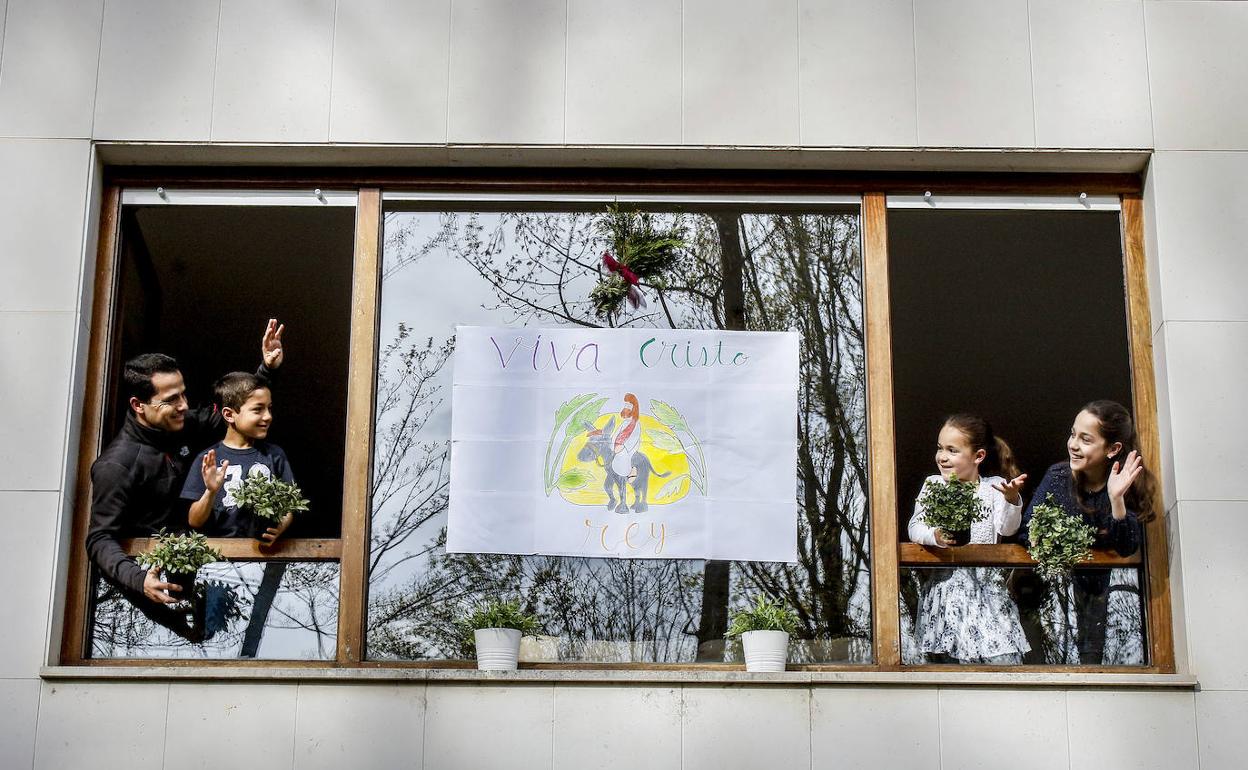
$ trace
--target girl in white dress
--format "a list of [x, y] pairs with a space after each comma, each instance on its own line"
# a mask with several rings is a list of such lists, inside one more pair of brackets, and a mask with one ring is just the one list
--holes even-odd
[[[987, 567], [969, 567], [935, 571], [921, 596], [916, 632], [920, 651], [929, 662], [1017, 664], [1030, 648], [1022, 629], [1017, 608], [1006, 587], [1005, 570]], [[935, 458], [940, 473], [928, 480], [948, 480], [952, 475], [978, 484], [977, 496], [986, 504], [988, 517], [972, 524], [970, 543], [990, 544], [1017, 533], [1022, 515], [1021, 490], [1027, 475], [1019, 473], [1008, 444], [993, 434], [990, 424], [975, 415], [957, 414], [947, 418], [939, 434]], [[954, 544], [951, 535], [929, 526], [923, 521], [924, 510], [918, 500], [907, 530], [912, 542], [944, 548]]]

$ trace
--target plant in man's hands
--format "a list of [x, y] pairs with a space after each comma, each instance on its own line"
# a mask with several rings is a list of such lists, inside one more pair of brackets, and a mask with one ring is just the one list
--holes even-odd
[[156, 544], [151, 550], [139, 556], [138, 560], [147, 570], [155, 567], [169, 574], [190, 574], [207, 564], [223, 560], [222, 553], [208, 545], [206, 536], [201, 533], [175, 534], [163, 529], [154, 536]]

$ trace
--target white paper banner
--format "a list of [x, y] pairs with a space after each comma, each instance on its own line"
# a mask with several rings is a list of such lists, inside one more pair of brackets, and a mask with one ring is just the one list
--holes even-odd
[[636, 558], [694, 558], [796, 562], [797, 333], [624, 329], [544, 329], [459, 326], [456, 335], [452, 405], [452, 446], [447, 551]]

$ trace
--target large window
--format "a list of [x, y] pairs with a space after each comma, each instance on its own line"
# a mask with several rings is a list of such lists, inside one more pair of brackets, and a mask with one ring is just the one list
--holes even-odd
[[[897, 193], [862, 192], [892, 183], [753, 176], [577, 177], [467, 175], [332, 193], [254, 188], [208, 193], [139, 177], [106, 188], [62, 662], [119, 664], [166, 657], [259, 666], [267, 659], [343, 665], [454, 667], [472, 664], [455, 619], [483, 597], [515, 596], [540, 617], [543, 633], [525, 642], [521, 663], [573, 667], [740, 664], [740, 646], [724, 640], [729, 613], [759, 594], [784, 600], [799, 611], [790, 664], [821, 669], [939, 668], [946, 661], [917, 651], [924, 602], [956, 569], [999, 578], [1031, 646], [1023, 664], [1172, 672], [1163, 521], [1146, 522], [1143, 548], [1129, 556], [1099, 551], [1075, 572], [1076, 589], [1037, 583], [1026, 550], [1014, 541], [941, 549], [908, 542], [907, 527], [943, 416], [956, 410], [980, 413], [1012, 443], [1033, 487], [1049, 464], [1059, 462], [1070, 419], [1084, 401], [1108, 397], [1133, 407], [1149, 466], [1158, 472], [1137, 180], [1048, 178], [1040, 195], [1024, 179], [897, 182]], [[445, 548], [450, 471], [451, 386], [456, 325], [798, 331], [800, 351], [795, 563], [450, 554]], [[180, 358], [193, 402], [208, 401], [207, 385], [224, 371], [255, 368], [264, 320], [273, 315], [288, 323], [288, 361], [274, 387], [274, 440], [286, 448], [312, 511], [273, 549], [242, 539], [214, 539], [230, 560], [206, 571], [190, 634], [146, 614], [89, 567], [82, 546], [91, 517], [87, 468], [125, 414], [116, 389], [120, 363], [136, 352], [158, 349]], [[685, 246], [663, 279], [641, 282], [645, 307], [603, 316], [590, 296], [605, 274], [603, 221], [611, 205], [684, 230]], [[1019, 198], [952, 197], [986, 182]], [[132, 554], [150, 545], [137, 533], [123, 545]]]

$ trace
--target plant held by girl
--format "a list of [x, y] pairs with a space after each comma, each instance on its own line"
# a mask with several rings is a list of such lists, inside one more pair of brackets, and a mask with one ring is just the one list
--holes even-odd
[[175, 534], [163, 529], [153, 537], [157, 543], [150, 551], [138, 557], [138, 561], [147, 569], [158, 568], [168, 574], [186, 575], [196, 573], [201, 566], [223, 560], [222, 553], [208, 545], [207, 537], [201, 533]]
[[1091, 560], [1091, 547], [1095, 539], [1095, 528], [1084, 523], [1081, 517], [1067, 513], [1056, 501], [1050, 492], [1044, 502], [1034, 506], [1028, 532], [1030, 542], [1029, 553], [1037, 563], [1036, 572], [1048, 582], [1057, 583], [1068, 578], [1075, 563]]
[[791, 634], [797, 629], [797, 617], [793, 610], [780, 600], [773, 601], [759, 595], [754, 605], [733, 613], [726, 637], [736, 637], [751, 631], [780, 631]]
[[238, 506], [250, 510], [254, 516], [279, 523], [287, 514], [308, 511], [308, 503], [298, 486], [269, 476], [257, 475], [246, 479], [239, 489], [233, 492], [233, 496]]
[[988, 507], [977, 494], [978, 486], [976, 482], [959, 480], [953, 473], [947, 481], [927, 480], [918, 502], [924, 511], [923, 520], [928, 526], [942, 530], [947, 533], [968, 531], [972, 524], [987, 517]]

